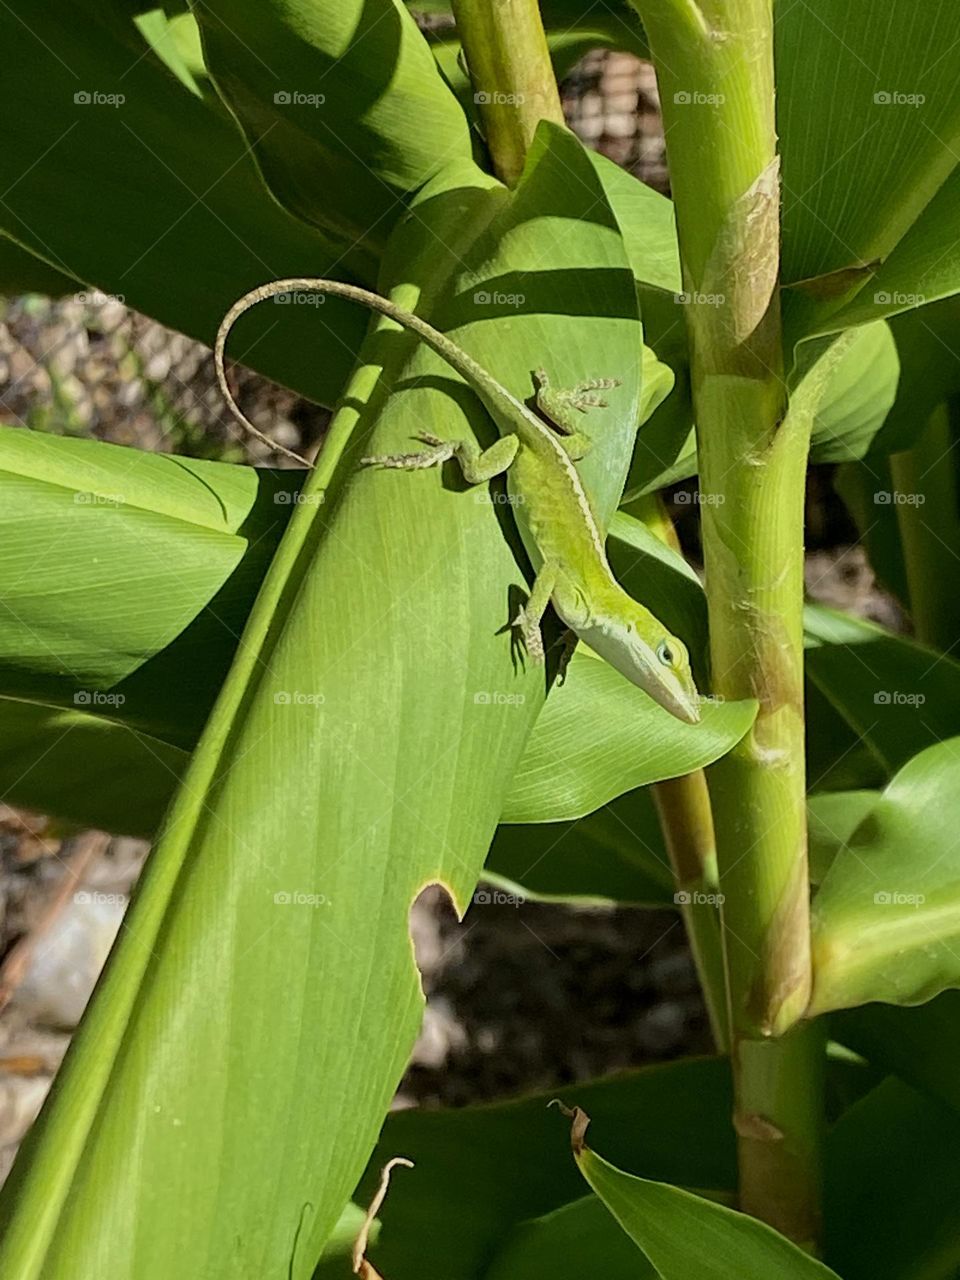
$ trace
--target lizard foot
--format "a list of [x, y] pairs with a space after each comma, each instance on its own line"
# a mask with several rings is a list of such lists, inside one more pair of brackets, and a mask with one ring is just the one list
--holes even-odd
[[543, 639], [538, 619], [531, 616], [525, 608], [521, 608], [512, 624], [519, 629], [527, 651], [531, 659], [535, 664], [539, 665], [545, 663], [545, 652]]

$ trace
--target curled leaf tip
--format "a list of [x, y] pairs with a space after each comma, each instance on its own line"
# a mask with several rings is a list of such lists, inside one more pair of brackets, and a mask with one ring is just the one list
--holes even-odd
[[371, 1226], [385, 1199], [388, 1191], [392, 1170], [398, 1166], [413, 1168], [415, 1163], [404, 1157], [394, 1157], [383, 1167], [378, 1188], [371, 1201], [355, 1242], [352, 1255], [352, 1271], [363, 1280], [377, 1280], [378, 1274], [365, 1257]]
[[581, 1154], [585, 1146], [585, 1134], [590, 1121], [589, 1116], [578, 1106], [570, 1108], [560, 1099], [553, 1099], [548, 1105], [558, 1107], [562, 1115], [571, 1120], [571, 1144], [575, 1158]]

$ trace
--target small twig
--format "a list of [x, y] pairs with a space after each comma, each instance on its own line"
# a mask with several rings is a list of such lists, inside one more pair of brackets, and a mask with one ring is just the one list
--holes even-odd
[[382, 1280], [379, 1274], [365, 1256], [370, 1230], [387, 1194], [391, 1175], [393, 1168], [399, 1166], [414, 1168], [413, 1162], [403, 1157], [394, 1157], [383, 1167], [379, 1187], [370, 1204], [366, 1216], [355, 1241], [353, 1252], [353, 1272], [364, 1280]]

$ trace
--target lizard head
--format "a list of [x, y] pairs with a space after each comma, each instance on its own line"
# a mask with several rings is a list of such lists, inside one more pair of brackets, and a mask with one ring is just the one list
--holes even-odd
[[595, 613], [588, 623], [576, 627], [580, 639], [673, 715], [685, 722], [693, 724], [700, 721], [700, 699], [691, 670], [688, 652], [683, 642], [669, 633], [649, 611], [624, 593], [616, 609]]

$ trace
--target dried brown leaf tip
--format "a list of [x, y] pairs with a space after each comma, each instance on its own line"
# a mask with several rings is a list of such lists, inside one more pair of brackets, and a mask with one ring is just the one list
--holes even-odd
[[579, 1157], [585, 1146], [585, 1134], [590, 1121], [589, 1116], [579, 1107], [570, 1108], [559, 1099], [554, 1099], [547, 1105], [557, 1106], [563, 1116], [571, 1120], [571, 1144], [574, 1156]]
[[382, 1280], [380, 1274], [365, 1257], [371, 1227], [387, 1195], [392, 1171], [397, 1165], [413, 1169], [414, 1163], [405, 1157], [394, 1157], [382, 1169], [380, 1184], [370, 1204], [354, 1245], [352, 1258], [353, 1272], [363, 1280]]

